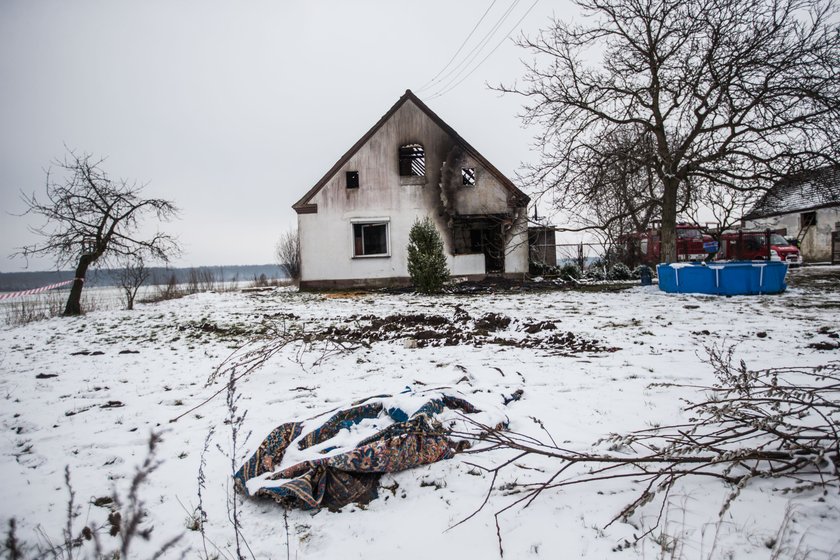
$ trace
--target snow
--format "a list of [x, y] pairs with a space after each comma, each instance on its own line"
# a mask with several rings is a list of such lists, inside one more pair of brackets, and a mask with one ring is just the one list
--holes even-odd
[[[618, 350], [575, 353], [505, 344], [414, 345], [400, 339], [368, 343], [346, 352], [328, 352], [316, 341], [293, 343], [237, 383], [239, 413], [246, 411], [235, 462], [238, 467], [268, 433], [283, 422], [305, 420], [312, 426], [332, 411], [361, 398], [389, 393], [396, 404], [411, 410], [418, 393], [427, 390], [459, 391], [465, 398], [507, 417], [513, 430], [546, 440], [538, 419], [561, 447], [587, 452], [604, 435], [686, 420], [681, 399], [697, 397], [686, 390], [650, 384], [668, 382], [701, 384], [713, 382], [712, 368], [703, 362], [708, 344], [736, 345], [736, 357], [754, 369], [787, 365], [816, 365], [839, 359], [840, 352], [808, 348], [840, 325], [840, 267], [791, 270], [788, 291], [782, 295], [725, 297], [662, 293], [654, 285], [615, 292], [543, 291], [426, 297], [410, 294], [306, 294], [284, 289], [251, 293], [206, 293], [138, 307], [135, 311], [101, 310], [76, 318], [58, 318], [0, 330], [0, 419], [4, 435], [0, 442], [0, 524], [16, 517], [18, 537], [32, 543], [61, 542], [68, 500], [63, 471], [68, 465], [79, 511], [75, 526], [104, 523], [109, 509], [93, 505], [94, 499], [125, 491], [136, 468], [144, 459], [150, 432], [163, 431], [158, 456], [162, 463], [142, 489], [152, 540], [135, 542], [133, 553], [146, 558], [173, 535], [184, 534], [171, 556], [188, 549], [190, 557], [203, 556], [201, 535], [186, 528], [198, 502], [198, 473], [207, 432], [214, 430], [205, 459], [206, 488], [202, 491], [209, 551], [233, 558], [234, 534], [225, 508], [232, 491], [229, 427], [224, 393], [173, 423], [169, 422], [224, 387], [224, 378], [206, 386], [207, 379], [229, 355], [271, 323], [316, 332], [326, 327], [355, 325], [361, 316], [418, 313], [454, 316], [460, 308], [475, 318], [492, 312], [513, 318], [512, 323], [493, 335], [522, 341], [527, 321], [553, 321], [559, 329]], [[783, 494], [774, 490], [775, 481], [752, 480], [721, 519], [717, 514], [731, 489], [717, 481], [682, 480], [670, 495], [661, 526], [637, 544], [631, 543], [655, 522], [659, 507], [643, 508], [626, 521], [605, 526], [640, 490], [630, 479], [546, 491], [527, 508], [515, 507], [498, 517], [505, 558], [767, 558], [780, 549], [779, 557], [831, 558], [840, 555], [840, 499], [836, 492]], [[511, 484], [545, 480], [553, 470], [549, 459], [526, 458], [500, 473], [486, 507], [472, 518], [451, 529], [481, 506], [492, 477], [472, 465], [495, 466], [513, 457], [498, 451], [484, 454], [462, 454], [450, 460], [383, 477], [379, 497], [366, 506], [350, 505], [337, 512], [289, 511], [287, 535], [281, 507], [269, 500], [246, 500], [241, 506], [242, 531], [255, 558], [286, 558], [287, 538], [291, 558], [492, 558], [500, 556], [493, 514], [518, 498]], [[504, 406], [503, 399], [521, 388], [523, 397]], [[345, 431], [343, 444], [351, 445], [362, 434]], [[386, 426], [384, 417], [356, 429]], [[104, 534], [104, 547], [117, 547], [116, 540]]]

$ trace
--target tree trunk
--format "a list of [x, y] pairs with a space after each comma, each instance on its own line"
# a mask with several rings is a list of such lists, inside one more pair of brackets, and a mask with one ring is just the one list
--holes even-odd
[[660, 236], [660, 262], [667, 263], [677, 262], [676, 229], [676, 217], [677, 195], [679, 181], [674, 178], [669, 178], [663, 181], [664, 187], [662, 210], [662, 218]]
[[81, 309], [80, 300], [86, 274], [89, 266], [92, 261], [90, 255], [82, 255], [77, 266], [75, 273], [75, 278], [65, 308], [63, 316], [76, 316], [81, 314]]

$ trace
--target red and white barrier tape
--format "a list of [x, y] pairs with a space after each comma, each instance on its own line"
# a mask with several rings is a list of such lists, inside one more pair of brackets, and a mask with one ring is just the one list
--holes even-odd
[[73, 283], [75, 279], [69, 280], [41, 287], [28, 290], [0, 294], [0, 300], [3, 300], [17, 297], [41, 293], [63, 286]]

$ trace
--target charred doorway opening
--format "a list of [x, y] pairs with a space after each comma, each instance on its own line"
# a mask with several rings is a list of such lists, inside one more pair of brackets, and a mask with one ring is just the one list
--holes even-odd
[[505, 246], [502, 226], [505, 220], [483, 215], [472, 217], [460, 216], [454, 219], [453, 227], [454, 247], [455, 254], [484, 254], [485, 274], [498, 274], [504, 272], [505, 258]]

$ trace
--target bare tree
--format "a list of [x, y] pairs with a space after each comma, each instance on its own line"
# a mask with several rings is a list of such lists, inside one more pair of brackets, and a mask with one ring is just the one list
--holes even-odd
[[711, 216], [714, 224], [714, 229], [704, 228], [705, 232], [711, 235], [716, 241], [720, 242], [723, 233], [728, 230], [740, 226], [742, 216], [746, 214], [758, 201], [761, 197], [761, 193], [757, 191], [737, 191], [712, 188], [707, 187], [696, 190], [691, 206], [686, 212], [692, 222], [698, 224], [703, 224], [702, 216]]
[[146, 267], [142, 258], [137, 256], [132, 256], [121, 259], [122, 266], [117, 271], [117, 279], [122, 290], [127, 310], [133, 310], [134, 302], [137, 294], [140, 288], [148, 279], [150, 275], [150, 269]]
[[607, 241], [613, 241], [622, 233], [647, 230], [652, 220], [661, 216], [661, 184], [653, 175], [649, 162], [653, 155], [653, 145], [651, 136], [624, 130], [616, 130], [606, 134], [600, 139], [598, 152], [589, 154], [591, 160], [586, 164], [590, 171], [579, 185], [580, 189], [576, 196], [566, 200], [567, 210], [572, 210], [572, 221], [576, 225], [600, 231]]
[[80, 299], [88, 268], [98, 262], [106, 262], [111, 258], [150, 258], [166, 262], [179, 252], [177, 242], [172, 236], [158, 232], [147, 238], [141, 237], [139, 230], [142, 219], [150, 215], [160, 220], [169, 220], [177, 214], [177, 208], [169, 200], [141, 198], [143, 186], [123, 180], [113, 181], [101, 167], [103, 159], [95, 159], [89, 154], [78, 155], [69, 149], [64, 160], [53, 164], [60, 171], [60, 179], [54, 180], [52, 170], [47, 171], [46, 190], [46, 201], [39, 200], [34, 193], [21, 195], [27, 209], [24, 214], [38, 215], [44, 219], [44, 224], [29, 229], [41, 237], [41, 241], [21, 248], [18, 253], [26, 257], [42, 255], [54, 255], [58, 267], [75, 263], [75, 278], [64, 311], [64, 315], [77, 315], [81, 313]]
[[290, 229], [281, 234], [275, 248], [275, 257], [278, 264], [287, 274], [291, 279], [296, 281], [300, 279], [301, 269], [300, 239], [297, 229]]
[[[691, 200], [695, 188], [703, 186], [740, 191], [763, 189], [790, 172], [813, 169], [838, 160], [837, 123], [840, 119], [840, 40], [836, 3], [829, 0], [683, 0], [679, 2], [628, 0], [575, 0], [587, 20], [582, 26], [555, 20], [534, 38], [523, 38], [519, 43], [536, 54], [521, 85], [497, 88], [527, 97], [523, 121], [542, 127], [537, 143], [542, 152], [540, 161], [526, 169], [531, 188], [549, 193], [561, 210], [585, 196], [591, 177], [605, 153], [603, 139], [613, 134], [640, 135], [651, 140], [653, 149], [647, 165], [661, 186], [662, 260], [676, 261], [676, 219], [681, 201]], [[591, 53], [602, 53], [600, 64], [586, 62]]]

